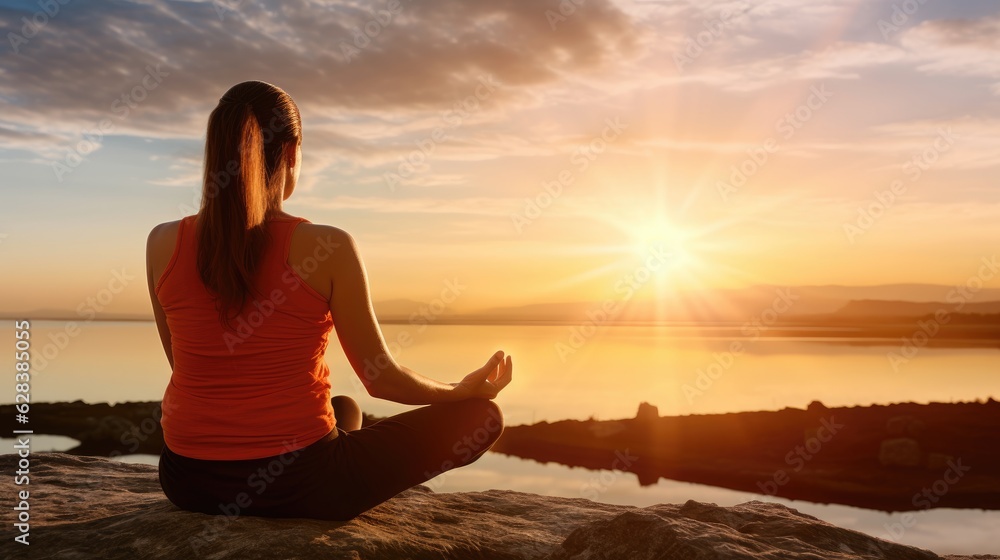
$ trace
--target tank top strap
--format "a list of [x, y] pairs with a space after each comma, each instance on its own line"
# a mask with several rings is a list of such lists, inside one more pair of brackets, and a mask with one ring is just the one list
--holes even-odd
[[269, 274], [279, 278], [285, 271], [290, 253], [293, 232], [298, 224], [306, 220], [296, 217], [271, 218], [267, 223], [268, 231], [270, 239], [261, 266], [269, 270]]
[[193, 232], [196, 215], [190, 215], [185, 217], [179, 222], [178, 229], [178, 242], [182, 242], [186, 231], [192, 230]]
[[306, 218], [299, 217], [293, 218], [285, 218], [278, 220], [274, 220], [272, 227], [273, 227], [275, 232], [274, 239], [280, 249], [278, 253], [281, 256], [282, 262], [287, 262], [290, 254], [292, 235], [296, 227], [301, 223], [310, 223]]

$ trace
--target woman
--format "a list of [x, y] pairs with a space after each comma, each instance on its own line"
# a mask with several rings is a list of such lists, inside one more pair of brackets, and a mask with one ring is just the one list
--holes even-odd
[[[209, 117], [202, 202], [198, 214], [154, 227], [147, 240], [147, 276], [155, 319], [172, 374], [162, 400], [164, 445], [159, 464], [160, 483], [166, 496], [180, 508], [212, 514], [350, 519], [406, 489], [453, 468], [472, 463], [495, 442], [504, 427], [500, 410], [491, 400], [511, 381], [512, 361], [500, 351], [458, 383], [448, 384], [429, 379], [397, 364], [387, 350], [371, 305], [364, 266], [352, 237], [338, 228], [315, 224], [283, 212], [280, 205], [293, 193], [301, 167], [301, 126], [298, 108], [286, 92], [266, 82], [248, 81], [229, 88]], [[334, 326], [345, 355], [371, 396], [410, 405], [430, 405], [393, 416], [364, 428], [359, 405], [347, 395], [330, 398], [329, 370], [324, 360], [330, 331]]]

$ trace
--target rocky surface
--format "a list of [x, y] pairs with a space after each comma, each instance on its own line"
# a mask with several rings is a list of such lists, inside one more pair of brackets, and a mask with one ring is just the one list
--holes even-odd
[[[639, 508], [497, 490], [472, 493], [434, 493], [424, 487], [414, 488], [347, 523], [312, 520], [213, 516], [182, 511], [170, 504], [160, 492], [155, 467], [59, 453], [37, 453], [30, 456], [30, 550], [6, 537], [0, 545], [0, 557], [50, 559], [181, 559], [197, 558], [250, 560], [279, 558], [340, 559], [412, 558], [417, 559], [633, 559], [736, 560], [743, 559], [869, 559], [932, 560], [940, 557], [933, 553], [884, 541], [853, 531], [839, 528], [780, 505], [754, 501], [729, 508], [690, 501], [682, 505], [665, 504]], [[12, 476], [0, 478], [0, 490], [6, 502], [25, 486], [15, 486]], [[17, 470], [17, 456], [2, 455], [0, 467], [6, 474]], [[975, 558], [999, 560], [995, 555]]]

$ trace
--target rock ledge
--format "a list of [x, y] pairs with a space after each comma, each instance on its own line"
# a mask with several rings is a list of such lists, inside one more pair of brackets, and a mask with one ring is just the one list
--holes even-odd
[[[933, 553], [884, 541], [832, 525], [780, 505], [753, 501], [728, 508], [690, 501], [682, 505], [664, 504], [641, 508], [499, 490], [471, 493], [435, 493], [423, 486], [412, 489], [347, 523], [300, 519], [231, 518], [184, 512], [172, 506], [161, 493], [154, 466], [122, 463], [102, 458], [41, 452], [30, 456], [31, 558], [165, 559], [196, 558], [247, 560], [280, 558], [417, 559], [663, 559], [874, 559], [929, 560], [941, 558]], [[26, 548], [7, 538], [0, 546], [0, 557], [24, 557]], [[0, 481], [2, 496], [11, 497], [25, 486], [15, 486], [11, 475]], [[14, 454], [0, 456], [2, 472], [13, 473], [17, 468]], [[976, 556], [996, 560], [997, 556]]]

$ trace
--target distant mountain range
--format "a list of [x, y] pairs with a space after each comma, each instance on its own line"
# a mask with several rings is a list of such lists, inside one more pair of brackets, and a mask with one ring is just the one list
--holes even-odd
[[832, 315], [839, 317], [873, 317], [877, 316], [890, 317], [908, 317], [932, 315], [939, 311], [956, 312], [966, 314], [980, 314], [985, 315], [1000, 314], [1000, 301], [968, 302], [959, 308], [958, 302], [917, 302], [866, 300], [858, 300], [849, 302]]
[[[606, 300], [535, 303], [517, 306], [495, 307], [473, 312], [458, 313], [422, 302], [405, 299], [377, 301], [374, 306], [379, 319], [387, 323], [418, 322], [445, 324], [562, 324], [579, 323], [593, 317], [603, 317], [604, 310], [612, 310], [607, 323], [652, 323], [656, 322], [711, 323], [747, 322], [766, 313], [778, 315], [784, 320], [811, 322], [858, 320], [866, 318], [904, 318], [931, 315], [938, 311], [1000, 315], [1000, 289], [992, 288], [963, 293], [953, 286], [922, 284], [896, 284], [875, 286], [810, 286], [788, 287], [761, 285], [746, 288], [686, 291], [656, 302], [636, 299], [624, 300], [620, 294], [610, 294]], [[85, 321], [71, 312], [55, 309], [38, 309], [17, 313], [1, 313], [0, 318], [7, 320], [21, 319]], [[98, 320], [152, 321], [151, 313], [98, 314]]]
[[[628, 323], [678, 322], [683, 323], [744, 323], [766, 314], [780, 316], [782, 320], [805, 322], [842, 321], [850, 319], [923, 317], [939, 311], [968, 314], [1000, 314], [1000, 289], [983, 289], [974, 294], [959, 292], [955, 287], [918, 284], [902, 284], [867, 287], [825, 286], [781, 287], [764, 285], [741, 289], [689, 291], [657, 301], [623, 301], [610, 298], [605, 302], [565, 302], [530, 304], [521, 306], [492, 308], [476, 313], [463, 314], [461, 318], [470, 322], [578, 323], [599, 313], [604, 303], [616, 312], [611, 322]], [[453, 316], [442, 316], [442, 320], [450, 320]]]

